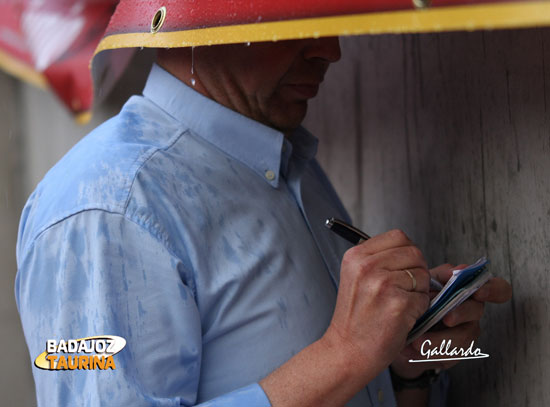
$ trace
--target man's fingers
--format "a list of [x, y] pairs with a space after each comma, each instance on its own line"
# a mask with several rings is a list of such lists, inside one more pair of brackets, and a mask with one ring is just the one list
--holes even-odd
[[478, 290], [474, 293], [473, 298], [478, 301], [483, 301], [495, 303], [503, 303], [511, 299], [512, 295], [512, 286], [505, 280], [501, 278], [497, 277], [491, 279], [486, 283]]
[[[426, 269], [420, 268], [411, 268], [407, 269], [391, 271], [390, 272], [395, 279], [397, 285], [402, 289], [406, 291], [412, 291], [427, 293], [429, 292], [430, 283], [430, 279], [429, 274]], [[411, 274], [413, 278], [408, 274], [405, 270], [408, 270]], [[413, 284], [415, 286], [413, 291]]]
[[475, 300], [469, 299], [456, 308], [450, 312], [443, 318], [443, 322], [446, 326], [450, 327], [454, 327], [461, 324], [474, 321], [479, 321], [483, 314], [484, 308], [484, 304]]
[[410, 303], [409, 301], [410, 306], [408, 310], [410, 315], [414, 318], [413, 323], [411, 326], [414, 325], [414, 320], [417, 320], [421, 315], [425, 313], [428, 308], [429, 304], [429, 297], [427, 293], [415, 292], [417, 291], [408, 293]]
[[395, 248], [400, 247], [409, 246], [413, 244], [406, 234], [403, 231], [395, 229], [397, 230], [392, 230], [373, 237], [366, 241], [360, 244], [358, 247], [361, 251], [363, 255], [371, 255], [391, 248]]
[[452, 275], [454, 270], [459, 270], [467, 267], [467, 264], [461, 264], [456, 266], [446, 263], [430, 269], [431, 276], [441, 283], [444, 284], [449, 280]]
[[441, 282], [448, 273], [454, 267], [449, 263], [445, 263], [430, 269], [429, 271], [431, 275], [431, 277]]
[[390, 248], [369, 256], [368, 261], [369, 264], [378, 268], [389, 270], [400, 270], [416, 268], [421, 268], [427, 270], [426, 262], [420, 250], [414, 246], [405, 246], [407, 247]]

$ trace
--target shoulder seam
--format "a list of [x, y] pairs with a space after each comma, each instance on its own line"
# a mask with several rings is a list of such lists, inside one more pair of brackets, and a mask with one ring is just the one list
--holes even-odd
[[73, 216], [78, 214], [82, 212], [94, 210], [102, 211], [110, 213], [117, 213], [123, 215], [123, 212], [117, 210], [113, 208], [102, 208], [100, 204], [89, 204], [82, 207], [77, 207], [72, 210], [68, 211], [64, 214], [59, 217], [60, 218], [55, 219], [49, 223], [47, 223], [41, 228], [39, 230], [34, 237], [32, 237], [29, 248], [31, 247], [37, 239], [39, 239], [42, 234], [52, 227]]
[[142, 169], [146, 164], [157, 152], [161, 151], [165, 151], [169, 149], [186, 133], [188, 129], [187, 128], [182, 131], [176, 133], [178, 134], [172, 138], [174, 139], [168, 141], [166, 145], [162, 147], [157, 147], [150, 150], [145, 156], [142, 163], [138, 167], [134, 172], [133, 177], [128, 189], [128, 193], [125, 201], [122, 207], [122, 211], [125, 215], [127, 213], [127, 209], [129, 204], [136, 178]]
[[66, 220], [82, 213], [94, 211], [103, 212], [113, 215], [119, 215], [124, 219], [136, 225], [148, 234], [164, 248], [170, 255], [179, 260], [183, 264], [188, 275], [186, 281], [183, 282], [190, 287], [196, 297], [196, 287], [193, 272], [187, 268], [183, 259], [175, 253], [173, 249], [166, 244], [156, 230], [154, 231], [148, 228], [136, 219], [134, 219], [125, 213], [104, 208], [93, 207], [91, 208], [86, 208], [75, 211], [51, 224], [35, 236], [24, 251], [26, 255], [33, 247], [42, 235], [55, 226]]

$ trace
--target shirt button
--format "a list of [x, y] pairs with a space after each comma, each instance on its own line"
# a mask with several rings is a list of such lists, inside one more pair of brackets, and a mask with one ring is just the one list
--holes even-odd
[[268, 169], [265, 173], [265, 176], [267, 180], [271, 181], [275, 179], [275, 173], [273, 171], [269, 170]]
[[381, 404], [384, 400], [384, 394], [382, 390], [383, 389], [378, 389], [378, 400]]

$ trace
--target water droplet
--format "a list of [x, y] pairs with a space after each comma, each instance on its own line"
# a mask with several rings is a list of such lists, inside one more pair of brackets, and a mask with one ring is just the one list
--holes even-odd
[[141, 45], [140, 50], [143, 50], [145, 48], [142, 46]]
[[192, 46], [191, 49], [191, 56], [192, 60], [191, 69], [191, 73], [193, 76], [194, 72], [194, 48], [196, 47]]
[[313, 36], [316, 40], [317, 39], [320, 37], [320, 33], [319, 31], [315, 31], [313, 34]]
[[247, 42], [246, 45], [248, 48], [251, 44], [251, 42]]
[[275, 42], [278, 40], [277, 34], [276, 36], [275, 34], [272, 38], [272, 41]]
[[191, 78], [191, 82], [192, 86], [195, 86], [196, 82], [197, 81], [193, 78]]

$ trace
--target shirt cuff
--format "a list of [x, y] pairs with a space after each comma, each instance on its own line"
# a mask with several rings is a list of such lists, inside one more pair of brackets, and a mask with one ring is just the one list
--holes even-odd
[[240, 407], [244, 406], [251, 407], [271, 407], [271, 404], [262, 388], [258, 383], [256, 383], [243, 387], [200, 404], [195, 407]]
[[429, 400], [428, 407], [443, 407], [447, 405], [447, 400], [448, 392], [450, 384], [450, 379], [449, 375], [447, 371], [442, 371], [437, 379], [430, 387]]

